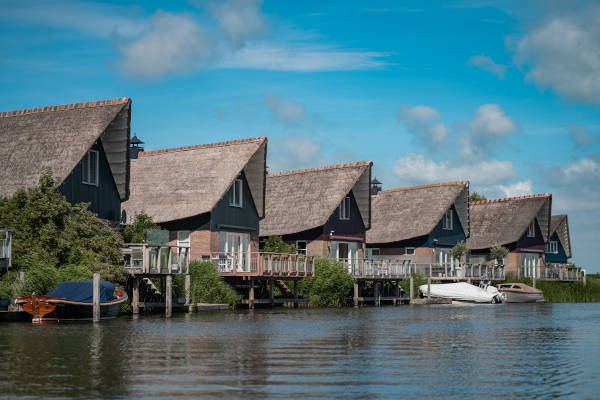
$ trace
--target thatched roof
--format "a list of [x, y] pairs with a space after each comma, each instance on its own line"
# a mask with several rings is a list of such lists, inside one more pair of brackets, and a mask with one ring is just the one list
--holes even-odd
[[568, 220], [568, 216], [565, 214], [561, 215], [555, 215], [551, 217], [551, 221], [550, 230], [549, 236], [552, 236], [555, 232], [557, 233], [562, 246], [565, 250], [568, 259], [572, 257], [572, 253]]
[[357, 202], [365, 227], [370, 227], [370, 202], [369, 187], [372, 162], [358, 162], [354, 163], [271, 174], [267, 176], [265, 217], [260, 223], [260, 236], [293, 234], [324, 225], [343, 199], [352, 191]]
[[468, 212], [469, 182], [465, 181], [433, 184], [381, 191], [372, 201], [372, 222], [371, 229], [367, 231], [366, 236], [367, 243], [389, 243], [427, 235], [435, 228], [449, 208], [454, 204], [458, 214], [460, 222], [466, 235], [469, 236], [469, 216]]
[[518, 241], [523, 235], [532, 221], [536, 218], [541, 229], [544, 242], [548, 240], [550, 227], [551, 203], [552, 196], [549, 193], [476, 202], [471, 203], [470, 212], [471, 232], [467, 247], [474, 250], [490, 248], [497, 245], [506, 245]]
[[267, 142], [267, 138], [253, 138], [242, 140], [143, 152], [139, 153], [139, 158], [131, 161], [131, 195], [129, 200], [121, 205], [127, 214], [128, 221], [132, 221], [136, 214], [143, 212], [152, 217], [155, 222], [166, 222], [194, 216], [211, 211], [220, 199], [224, 196], [240, 173], [244, 171], [260, 218], [264, 215], [264, 190]]
[[6, 112], [0, 112], [0, 196], [10, 196], [21, 187], [32, 187], [37, 185], [40, 177], [45, 170], [50, 169], [58, 184], [63, 182], [97, 140], [101, 139], [114, 178], [122, 200], [128, 198], [128, 154], [131, 101], [127, 97], [111, 100], [95, 101]]

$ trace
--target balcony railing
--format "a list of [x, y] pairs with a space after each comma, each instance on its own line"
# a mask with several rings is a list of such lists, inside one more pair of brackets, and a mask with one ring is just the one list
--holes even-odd
[[536, 279], [543, 280], [572, 281], [579, 281], [583, 280], [584, 273], [581, 268], [562, 264], [557, 265], [551, 265], [547, 266], [543, 265], [533, 269], [529, 268], [520, 267], [519, 272], [521, 277], [533, 277], [532, 271], [534, 271]]
[[12, 267], [12, 231], [4, 229], [0, 229], [0, 267]]
[[211, 253], [210, 259], [219, 273], [225, 276], [267, 276], [290, 277], [307, 277], [314, 276], [314, 257], [300, 254], [284, 254], [257, 252], [220, 252], [218, 253]]
[[148, 274], [184, 274], [188, 273], [189, 267], [189, 247], [164, 245], [138, 244], [128, 244], [121, 250], [124, 260], [124, 268], [131, 273]]

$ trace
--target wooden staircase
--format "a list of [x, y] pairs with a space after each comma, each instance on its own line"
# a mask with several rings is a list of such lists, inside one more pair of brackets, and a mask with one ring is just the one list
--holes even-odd
[[287, 286], [282, 280], [275, 280], [275, 283], [284, 297], [293, 299], [294, 297], [294, 293]]

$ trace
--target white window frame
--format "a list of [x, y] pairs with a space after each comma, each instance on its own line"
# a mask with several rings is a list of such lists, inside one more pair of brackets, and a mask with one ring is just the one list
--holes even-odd
[[342, 201], [339, 207], [339, 219], [342, 220], [350, 220], [350, 197], [346, 196]]
[[[191, 231], [177, 231], [177, 245], [180, 247], [190, 247], [190, 245]], [[187, 234], [187, 240], [182, 240], [181, 237], [182, 234]]]
[[449, 209], [444, 215], [443, 220], [443, 224], [442, 229], [445, 230], [453, 230], [453, 214], [452, 209]]
[[535, 236], [535, 220], [533, 220], [528, 227], [527, 232], [527, 237], [532, 238], [536, 237]]
[[[99, 151], [90, 149], [83, 158], [82, 163], [82, 183], [85, 184], [95, 186], [99, 186]], [[95, 160], [96, 160], [94, 181], [90, 180], [91, 162], [90, 154], [95, 152]], [[86, 169], [85, 168], [85, 164], [87, 167], [87, 176], [85, 176]]]
[[[307, 253], [307, 249], [308, 241], [304, 240], [297, 240], [296, 243], [296, 250], [298, 254], [301, 254], [306, 255]], [[304, 245], [304, 249], [300, 249], [299, 245], [297, 245], [301, 242], [302, 242], [306, 245]]]
[[243, 204], [243, 181], [240, 177], [234, 180], [231, 189], [231, 193], [229, 201], [229, 206], [241, 208]]
[[[405, 255], [414, 255], [415, 253], [415, 247], [405, 247]], [[409, 252], [410, 249], [413, 252]]]
[[546, 253], [557, 254], [558, 252], [558, 242], [556, 241], [549, 241], [546, 246]]

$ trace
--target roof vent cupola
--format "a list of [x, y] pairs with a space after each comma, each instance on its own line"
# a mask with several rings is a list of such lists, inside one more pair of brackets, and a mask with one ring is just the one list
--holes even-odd
[[370, 195], [373, 196], [377, 196], [378, 194], [382, 189], [381, 185], [383, 184], [380, 182], [375, 178], [371, 181]]
[[136, 135], [135, 132], [133, 137], [130, 141], [130, 146], [129, 151], [130, 155], [130, 159], [137, 159], [139, 153], [144, 151], [144, 149], [141, 145], [145, 143], [139, 139]]

